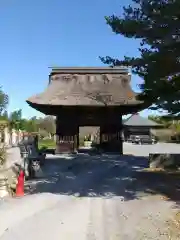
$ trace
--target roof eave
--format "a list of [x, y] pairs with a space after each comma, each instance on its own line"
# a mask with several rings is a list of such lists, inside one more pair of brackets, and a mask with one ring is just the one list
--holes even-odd
[[[81, 105], [58, 105], [44, 104], [40, 104], [35, 102], [29, 101], [31, 100], [26, 100], [26, 101], [28, 104], [30, 106], [38, 111], [39, 111], [45, 114], [50, 115], [55, 115], [55, 112], [57, 108], [79, 108], [83, 107], [88, 108], [101, 108], [105, 107], [112, 108], [116, 107], [118, 108], [122, 107], [122, 115], [128, 114], [129, 113], [133, 113], [137, 111], [142, 108], [142, 103], [136, 102], [138, 103], [130, 104], [116, 105]], [[128, 109], [127, 108], [129, 108], [129, 111]], [[126, 111], [124, 110], [127, 109]], [[123, 109], [124, 107], [125, 109]], [[131, 109], [132, 107], [132, 111]]]
[[129, 74], [129, 69], [124, 67], [49, 67], [51, 68], [51, 72], [50, 75], [52, 75], [56, 73], [65, 74], [79, 73], [80, 75], [81, 73], [88, 74], [121, 74], [125, 74], [125, 75]]

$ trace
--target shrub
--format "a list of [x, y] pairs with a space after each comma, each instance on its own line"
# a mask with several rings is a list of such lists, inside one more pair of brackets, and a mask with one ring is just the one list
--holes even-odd
[[38, 145], [39, 149], [43, 148], [41, 147], [46, 148], [55, 148], [56, 144], [56, 142], [52, 139], [45, 139], [43, 140], [39, 140]]
[[6, 161], [6, 149], [3, 147], [1, 147], [0, 150], [0, 165], [2, 166]]

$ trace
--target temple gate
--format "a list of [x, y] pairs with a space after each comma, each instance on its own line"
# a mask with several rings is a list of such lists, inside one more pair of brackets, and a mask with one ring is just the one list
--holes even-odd
[[105, 146], [106, 150], [115, 152], [123, 153], [122, 144], [122, 115], [136, 112], [140, 109], [143, 109], [143, 103], [136, 99], [137, 94], [133, 92], [130, 86], [131, 77], [126, 68], [113, 68], [107, 67], [93, 68], [80, 68], [52, 68], [49, 78], [49, 84], [46, 90], [42, 93], [27, 100], [28, 104], [34, 108], [46, 114], [56, 116], [56, 132], [57, 136], [56, 153], [71, 152], [78, 150], [79, 142], [79, 126], [100, 126], [100, 145]]

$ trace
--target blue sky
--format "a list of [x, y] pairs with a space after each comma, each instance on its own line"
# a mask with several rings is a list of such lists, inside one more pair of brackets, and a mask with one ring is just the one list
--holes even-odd
[[[31, 108], [26, 104], [25, 100], [32, 95], [43, 91], [48, 82], [49, 66], [99, 66], [103, 65], [99, 59], [99, 56], [104, 56], [108, 55], [121, 58], [125, 55], [133, 56], [138, 54], [138, 42], [114, 34], [105, 22], [104, 16], [115, 14], [121, 15], [122, 11], [122, 6], [129, 3], [127, 2], [131, 0], [93, 0], [89, 1], [57, 0], [0, 0], [0, 14], [1, 18], [0, 25], [1, 38], [0, 51], [0, 84], [5, 92], [7, 92], [10, 98], [9, 111], [11, 111], [22, 108], [24, 117], [40, 116], [40, 113]], [[141, 80], [133, 75], [132, 84], [133, 89], [137, 89], [137, 85]], [[147, 116], [147, 110], [142, 114]]]

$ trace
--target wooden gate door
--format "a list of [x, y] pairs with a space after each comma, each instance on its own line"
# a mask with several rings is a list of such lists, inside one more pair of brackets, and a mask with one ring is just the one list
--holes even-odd
[[71, 153], [77, 150], [78, 146], [77, 146], [78, 128], [79, 130], [78, 126], [71, 125], [67, 125], [63, 124], [59, 126], [58, 125], [57, 131], [56, 148], [56, 153]]
[[109, 152], [117, 152], [121, 154], [122, 154], [123, 149], [122, 148], [122, 126], [120, 125], [105, 125], [100, 127], [100, 138], [101, 144], [104, 149], [102, 150]]

